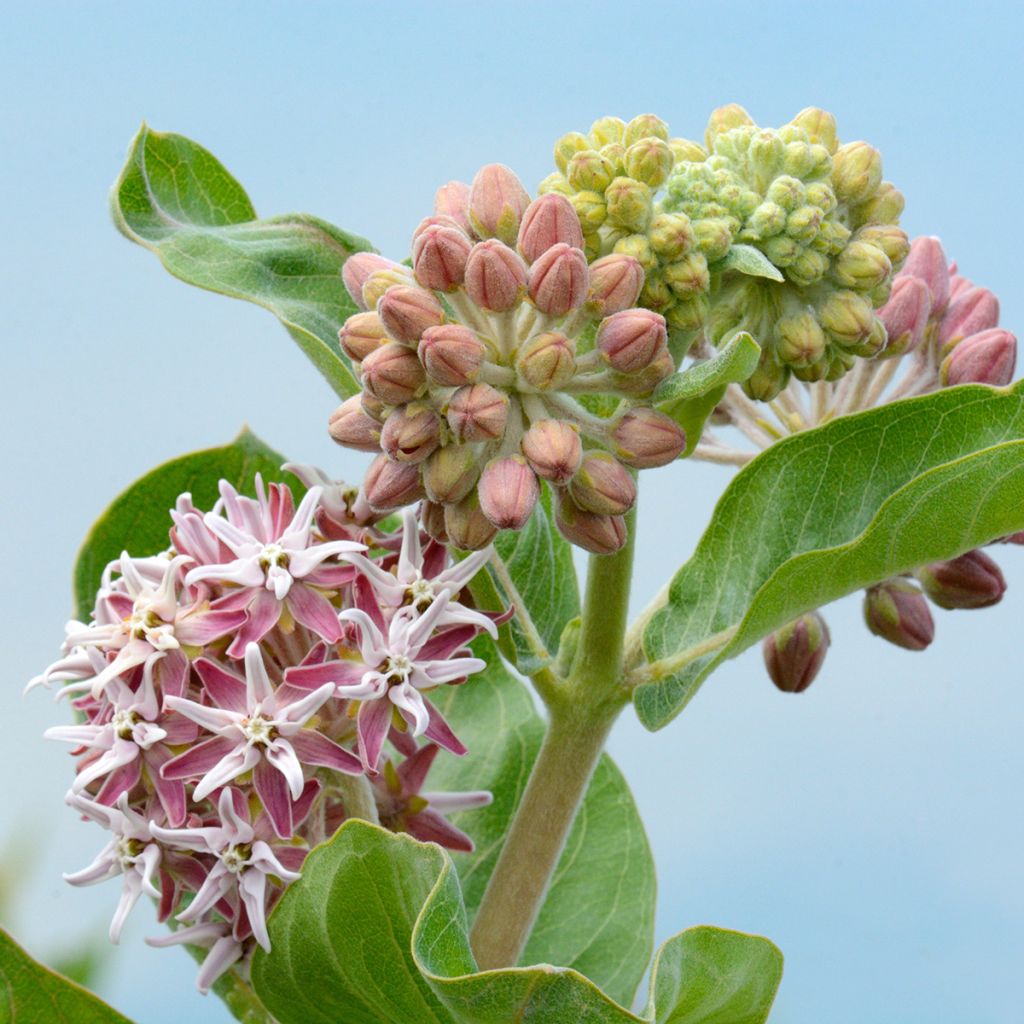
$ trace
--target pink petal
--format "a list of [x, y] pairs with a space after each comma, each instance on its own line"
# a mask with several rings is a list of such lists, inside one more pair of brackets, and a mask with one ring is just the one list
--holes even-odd
[[371, 773], [376, 773], [382, 747], [390, 727], [392, 704], [385, 699], [362, 702], [357, 715], [357, 728], [360, 756], [365, 769]]
[[245, 681], [241, 677], [215, 662], [206, 658], [199, 658], [194, 662], [194, 666], [207, 692], [219, 708], [240, 714], [246, 714], [249, 707], [247, 700]]
[[215, 640], [237, 630], [244, 622], [246, 617], [244, 609], [226, 610], [208, 610], [185, 616], [175, 624], [175, 635], [179, 642], [188, 646], [202, 647]]
[[234, 638], [227, 650], [228, 656], [238, 659], [243, 657], [246, 647], [250, 643], [258, 643], [276, 624], [280, 617], [282, 606], [271, 592], [261, 589], [254, 592], [248, 607], [248, 613], [246, 621]]
[[202, 777], [193, 792], [193, 800], [203, 800], [214, 791], [263, 762], [259, 752], [254, 746], [240, 745], [226, 755]]
[[435, 743], [427, 743], [414, 754], [406, 759], [398, 768], [397, 772], [402, 784], [403, 793], [407, 795], [418, 794], [422, 788], [423, 784], [440, 748]]
[[160, 770], [161, 777], [168, 780], [197, 778], [205, 774], [224, 757], [234, 750], [237, 745], [236, 741], [227, 737], [216, 736], [205, 741], [164, 763]]
[[284, 776], [266, 760], [261, 759], [254, 769], [253, 782], [256, 792], [262, 802], [276, 834], [283, 839], [290, 839], [293, 829], [292, 802]]
[[302, 689], [315, 690], [326, 683], [345, 686], [359, 684], [368, 667], [361, 662], [345, 661], [332, 661], [321, 664], [296, 666], [286, 670], [284, 680], [287, 685]]
[[464, 852], [473, 852], [474, 846], [471, 838], [440, 815], [427, 808], [407, 820], [407, 829], [411, 835], [423, 842], [434, 842], [449, 849]]
[[297, 621], [311, 630], [329, 643], [336, 643], [344, 634], [338, 618], [338, 612], [324, 595], [304, 584], [296, 583], [291, 588], [286, 601], [287, 606]]
[[474, 625], [463, 625], [446, 629], [432, 637], [424, 644], [419, 653], [418, 660], [448, 659], [457, 651], [462, 648], [478, 635], [479, 630]]
[[169, 760], [169, 753], [164, 747], [156, 746], [147, 752], [145, 760], [149, 778], [167, 818], [167, 824], [172, 828], [180, 828], [185, 822], [187, 815], [187, 807], [184, 783], [178, 779], [165, 779], [161, 772], [161, 766]]
[[291, 743], [299, 760], [306, 764], [327, 767], [352, 775], [362, 774], [362, 766], [359, 760], [349, 751], [322, 734], [312, 730], [304, 729], [291, 738]]
[[204, 705], [188, 699], [175, 697], [166, 697], [165, 704], [169, 710], [178, 712], [209, 731], [216, 733], [229, 729], [237, 723], [238, 713]]
[[249, 643], [245, 649], [244, 661], [245, 667], [248, 708], [255, 708], [257, 704], [262, 704], [269, 701], [273, 698], [274, 688], [267, 672], [263, 656], [257, 643]]
[[429, 701], [425, 701], [430, 717], [429, 723], [425, 731], [426, 736], [457, 756], [461, 756], [467, 753], [467, 749], [454, 734], [441, 714]]
[[388, 628], [380, 608], [379, 599], [370, 581], [364, 576], [360, 574], [353, 585], [353, 596], [355, 607], [363, 611], [371, 620], [379, 633], [381, 641], [388, 632]]

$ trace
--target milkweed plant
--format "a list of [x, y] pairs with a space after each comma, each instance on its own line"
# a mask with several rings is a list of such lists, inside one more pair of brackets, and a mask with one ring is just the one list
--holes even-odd
[[[338, 408], [310, 409], [310, 428], [367, 457], [362, 481], [339, 482], [330, 468], [289, 461], [252, 435], [160, 465], [117, 498], [88, 534], [73, 574], [77, 608], [55, 660], [28, 684], [57, 698], [50, 738], [74, 758], [65, 804], [96, 832], [97, 857], [64, 876], [74, 886], [101, 884], [110, 892], [112, 943], [132, 912], [154, 918], [152, 946], [184, 945], [196, 959], [198, 990], [216, 992], [240, 1021], [495, 1024], [510, 1022], [749, 1024], [766, 1021], [782, 974], [782, 955], [768, 939], [706, 926], [685, 929], [652, 954], [654, 872], [642, 825], [624, 780], [602, 749], [614, 722], [629, 707], [651, 731], [668, 726], [722, 662], [760, 644], [767, 676], [781, 692], [801, 693], [819, 676], [831, 642], [823, 605], [862, 590], [865, 627], [878, 638], [913, 652], [933, 642], [936, 610], [982, 609], [1004, 598], [998, 545], [1024, 542], [1024, 387], [1013, 383], [1017, 347], [992, 292], [964, 276], [936, 237], [909, 239], [899, 224], [905, 201], [869, 142], [840, 140], [832, 114], [809, 107], [781, 127], [760, 128], [739, 105], [714, 110], [701, 142], [674, 136], [658, 116], [605, 117], [556, 141], [552, 172], [532, 192], [507, 165], [483, 165], [471, 181], [442, 184], [404, 251], [381, 256], [365, 241], [306, 214], [259, 219], [243, 189], [211, 154], [187, 138], [141, 128], [111, 196], [116, 226], [187, 283], [260, 304], [274, 313], [337, 394]], [[648, 471], [669, 475], [683, 505], [689, 459], [717, 463], [733, 474], [695, 551], [632, 624], [627, 621], [637, 498]], [[34, 963], [5, 936], [4, 959], [18, 967], [12, 998], [28, 1020], [124, 1021], [87, 992]], [[582, 595], [574, 571], [574, 548], [590, 553]]]

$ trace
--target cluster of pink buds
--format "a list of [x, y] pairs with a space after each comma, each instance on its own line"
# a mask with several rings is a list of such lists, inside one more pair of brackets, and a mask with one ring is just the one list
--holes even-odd
[[616, 551], [625, 540], [624, 515], [634, 504], [636, 489], [631, 470], [668, 464], [686, 447], [679, 426], [644, 402], [660, 381], [675, 370], [663, 316], [634, 306], [644, 283], [644, 269], [633, 256], [612, 253], [588, 265], [579, 218], [569, 199], [552, 193], [531, 201], [518, 178], [506, 166], [490, 165], [481, 169], [470, 186], [455, 181], [438, 190], [434, 215], [422, 221], [412, 238], [412, 270], [371, 253], [353, 255], [342, 270], [346, 286], [363, 312], [350, 317], [340, 332], [340, 343], [359, 373], [363, 393], [345, 402], [330, 418], [330, 435], [343, 446], [378, 454], [367, 472], [363, 490], [371, 507], [383, 512], [424, 499], [423, 524], [432, 537], [466, 549], [481, 549], [502, 529], [521, 529], [530, 518], [545, 480], [554, 491], [558, 527], [570, 541], [598, 554]]
[[[1001, 386], [1011, 383], [1016, 369], [1017, 338], [999, 324], [999, 301], [992, 292], [959, 275], [956, 265], [949, 263], [938, 238], [921, 236], [913, 241], [908, 259], [894, 279], [890, 297], [878, 313], [888, 333], [888, 344], [880, 358], [859, 360], [853, 370], [838, 383], [792, 381], [770, 403], [756, 404], [736, 385], [731, 385], [713, 420], [717, 427], [733, 427], [762, 450], [783, 436], [898, 399], [931, 393], [945, 387], [974, 383]], [[909, 576], [886, 581], [865, 591], [864, 616], [871, 633], [908, 650], [924, 650], [934, 639], [935, 627], [928, 601], [943, 609], [981, 608], [999, 602], [1007, 586], [997, 564], [987, 553], [975, 550], [950, 561], [928, 566]], [[822, 664], [828, 645], [828, 630], [816, 611], [766, 639], [763, 652], [769, 673], [781, 690], [800, 690], [808, 686]], [[721, 463], [743, 465], [757, 453], [734, 447], [713, 428], [705, 432], [693, 457]], [[1005, 539], [1012, 543], [1024, 543], [1024, 534]]]
[[[126, 916], [144, 892], [157, 900], [161, 922], [173, 916], [182, 926], [152, 944], [188, 943], [209, 949], [197, 979], [202, 992], [234, 964], [244, 969], [256, 943], [269, 949], [266, 915], [299, 872], [310, 847], [327, 839], [348, 816], [353, 786], [362, 786], [385, 827], [466, 851], [473, 843], [443, 815], [489, 803], [489, 793], [432, 794], [421, 790], [440, 747], [460, 756], [466, 751], [427, 695], [438, 686], [459, 684], [485, 667], [466, 647], [481, 631], [495, 634], [497, 618], [460, 602], [461, 591], [490, 554], [483, 550], [450, 567], [443, 545], [423, 536], [411, 510], [395, 533], [382, 531], [337, 485], [311, 486], [296, 509], [290, 488], [257, 480], [254, 500], [222, 480], [218, 505], [205, 515], [183, 494], [171, 514], [170, 550], [151, 558], [120, 557], [104, 574], [90, 622], [69, 622], [62, 657], [29, 685], [60, 683], [81, 724], [50, 728], [46, 736], [73, 744], [78, 769], [66, 802], [113, 835], [90, 866], [65, 878], [77, 886], [120, 876], [123, 889], [109, 935], [117, 943]], [[293, 467], [300, 480], [328, 482], [315, 469]]]

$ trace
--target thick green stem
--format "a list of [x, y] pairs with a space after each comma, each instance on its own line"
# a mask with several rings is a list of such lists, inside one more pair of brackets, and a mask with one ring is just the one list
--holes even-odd
[[591, 556], [578, 650], [569, 678], [549, 702], [550, 724], [474, 923], [470, 940], [480, 969], [514, 966], [518, 961], [540, 909], [577, 812], [614, 721], [629, 697], [622, 683], [622, 656], [632, 568], [634, 523], [630, 517], [626, 546], [614, 556]]
[[341, 773], [337, 773], [334, 784], [341, 794], [347, 818], [358, 818], [378, 825], [379, 820], [376, 803], [370, 783], [366, 776], [349, 776]]

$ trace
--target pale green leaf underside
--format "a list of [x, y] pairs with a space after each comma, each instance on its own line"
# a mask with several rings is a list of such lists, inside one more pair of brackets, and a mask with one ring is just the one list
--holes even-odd
[[728, 486], [692, 559], [674, 576], [667, 604], [648, 623], [643, 640], [647, 661], [662, 663], [655, 676], [636, 688], [633, 698], [640, 718], [648, 728], [659, 729], [675, 716], [716, 666], [800, 614], [924, 563], [949, 558], [1024, 527], [1024, 384], [1012, 389], [963, 386], [849, 417], [781, 441], [747, 465]]
[[715, 389], [722, 385], [746, 380], [756, 369], [761, 351], [760, 347], [748, 332], [737, 332], [724, 347], [708, 360], [697, 363], [663, 381], [656, 390], [653, 399], [655, 405], [671, 414], [671, 408], [677, 401], [695, 398]]
[[129, 1020], [76, 983], [50, 970], [30, 957], [4, 930], [0, 928], [0, 1021], [16, 1024], [132, 1024]]
[[[641, 821], [625, 779], [607, 755], [599, 763], [569, 837], [521, 963], [550, 962], [572, 967], [592, 978], [615, 999], [629, 1004], [647, 967], [652, 951], [656, 883], [653, 859]], [[488, 669], [463, 686], [442, 688], [432, 698], [471, 752], [463, 758], [439, 757], [429, 780], [431, 788], [449, 791], [484, 788], [495, 795], [491, 806], [464, 813], [454, 820], [475, 839], [476, 849], [472, 854], [453, 854], [470, 919], [475, 915], [543, 737], [543, 725], [525, 685], [506, 671], [489, 640], [483, 638], [475, 643], [475, 653], [488, 662]]]
[[338, 345], [337, 330], [356, 309], [340, 277], [341, 267], [351, 253], [371, 248], [368, 242], [309, 215], [295, 214], [259, 220], [245, 191], [211, 153], [183, 136], [152, 131], [144, 124], [131, 144], [126, 164], [111, 194], [111, 207], [116, 226], [129, 238], [156, 253], [168, 271], [189, 284], [260, 305], [274, 313], [340, 397], [356, 394], [360, 387]]
[[784, 281], [784, 276], [762, 251], [754, 246], [743, 244], [734, 244], [723, 259], [711, 265], [711, 272], [736, 271], [745, 275], [764, 278], [779, 282]]
[[[168, 534], [171, 523], [169, 512], [180, 494], [190, 492], [197, 508], [210, 509], [218, 497], [218, 483], [223, 478], [240, 490], [251, 492], [255, 474], [260, 473], [267, 482], [286, 478], [280, 467], [285, 460], [246, 428], [228, 445], [195, 452], [176, 458], [156, 467], [117, 496], [90, 529], [78, 553], [73, 578], [77, 615], [86, 621], [91, 613], [103, 568], [124, 551], [135, 557], [146, 557], [166, 550], [169, 544]], [[294, 493], [300, 497], [303, 489], [297, 480], [289, 478]]]
[[668, 1000], [644, 1017], [634, 1016], [576, 970], [544, 965], [478, 973], [467, 939], [467, 918], [456, 872], [443, 850], [359, 821], [350, 821], [327, 843], [316, 849], [305, 863], [302, 879], [290, 888], [269, 920], [273, 952], [256, 951], [252, 976], [259, 996], [282, 1024], [506, 1024], [645, 1024], [665, 1022], [757, 1024], [766, 1018], [780, 974], [781, 957], [766, 939], [729, 933], [721, 943], [688, 932], [669, 942], [660, 952], [651, 991]]

